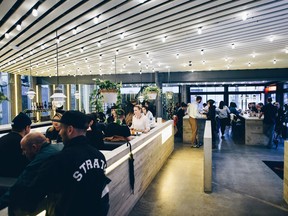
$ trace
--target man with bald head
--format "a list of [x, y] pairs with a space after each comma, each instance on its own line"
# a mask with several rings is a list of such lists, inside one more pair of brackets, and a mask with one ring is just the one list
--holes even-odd
[[14, 189], [20, 187], [25, 186], [30, 184], [37, 175], [38, 170], [45, 160], [59, 152], [62, 149], [56, 144], [50, 144], [46, 142], [46, 137], [41, 133], [37, 132], [33, 132], [26, 135], [22, 138], [20, 143], [23, 154], [27, 157], [27, 159], [31, 161], [20, 175], [17, 180], [15, 184], [11, 187], [9, 191], [0, 198], [0, 210], [8, 206], [11, 206], [11, 200], [13, 200], [13, 209], [9, 209], [10, 213], [14, 208], [17, 209], [17, 205], [21, 205], [22, 200], [21, 199], [21, 194], [13, 193]]

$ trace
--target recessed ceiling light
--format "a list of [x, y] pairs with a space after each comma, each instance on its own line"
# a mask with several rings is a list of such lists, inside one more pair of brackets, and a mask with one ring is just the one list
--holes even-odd
[[235, 44], [233, 42], [231, 45], [232, 50], [233, 49], [235, 49]]
[[276, 64], [277, 60], [275, 58], [273, 61], [273, 64]]
[[243, 21], [247, 20], [248, 16], [248, 13], [246, 12], [245, 11], [242, 15], [242, 19]]
[[38, 10], [37, 9], [33, 9], [32, 11], [32, 15], [35, 17], [39, 16], [38, 15]]
[[7, 39], [11, 38], [10, 37], [9, 33], [5, 33], [5, 38]]
[[77, 33], [77, 28], [74, 28], [72, 31], [73, 35], [76, 35]]
[[201, 49], [200, 53], [202, 54], [200, 55], [204, 55], [204, 49]]
[[177, 59], [179, 59], [179, 53], [177, 53], [176, 56]]
[[138, 45], [139, 44], [134, 44], [133, 48], [134, 50], [137, 49]]
[[166, 42], [167, 36], [165, 36], [167, 35], [163, 36], [162, 41], [163, 43]]
[[200, 34], [202, 34], [202, 27], [198, 27], [197, 33]]
[[21, 31], [22, 27], [20, 24], [17, 24], [16, 29], [17, 31]]
[[98, 48], [102, 47], [101, 46], [101, 41], [98, 41], [97, 44]]

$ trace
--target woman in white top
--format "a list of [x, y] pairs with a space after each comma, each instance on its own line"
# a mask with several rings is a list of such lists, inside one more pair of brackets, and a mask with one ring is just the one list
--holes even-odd
[[148, 118], [150, 126], [153, 124], [153, 115], [151, 111], [150, 112], [146, 106], [143, 106], [142, 109], [143, 114]]
[[220, 122], [221, 134], [222, 134], [221, 138], [224, 138], [225, 130], [227, 125], [229, 125], [230, 121], [230, 111], [228, 107], [224, 104], [224, 101], [220, 101], [219, 103], [219, 107], [217, 109], [216, 107], [216, 112], [218, 116], [218, 118]]
[[133, 129], [140, 132], [146, 133], [150, 131], [150, 127], [148, 118], [143, 114], [141, 112], [142, 109], [141, 109], [140, 105], [135, 105], [133, 109], [134, 111], [134, 115], [132, 119], [132, 122], [131, 129]]

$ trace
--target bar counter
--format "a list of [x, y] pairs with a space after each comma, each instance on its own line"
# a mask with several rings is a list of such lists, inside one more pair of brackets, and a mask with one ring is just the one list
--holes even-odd
[[263, 116], [260, 120], [259, 117], [251, 117], [247, 114], [243, 114], [245, 115], [238, 115], [242, 122], [243, 121], [245, 126], [244, 129], [244, 141], [246, 145], [265, 145], [267, 144], [269, 139], [268, 138], [263, 132]]
[[[129, 171], [131, 173], [131, 169], [129, 170], [129, 162], [130, 150], [126, 143], [111, 151], [100, 151], [105, 155], [107, 162], [106, 175], [112, 180], [109, 185], [110, 195], [109, 193], [110, 201], [110, 206], [109, 215], [119, 215], [117, 216], [127, 215], [141, 197], [149, 185], [166, 161], [174, 149], [174, 134], [173, 121], [170, 120], [166, 122], [157, 124], [150, 132], [137, 136], [132, 140], [130, 141], [134, 160], [133, 164], [134, 178], [135, 176], [134, 190], [131, 189], [133, 185], [129, 178]], [[7, 214], [7, 208], [0, 211], [0, 216]]]
[[[187, 115], [183, 117], [183, 143], [188, 143], [192, 144], [191, 142], [192, 138], [192, 134], [191, 127], [189, 123], [189, 116]], [[205, 118], [197, 118], [197, 127], [198, 125], [197, 134], [197, 138], [198, 142], [203, 143], [203, 139], [204, 133], [205, 123], [207, 119]]]

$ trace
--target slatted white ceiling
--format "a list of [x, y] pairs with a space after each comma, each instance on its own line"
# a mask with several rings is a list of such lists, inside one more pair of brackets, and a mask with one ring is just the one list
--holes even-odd
[[[115, 67], [117, 73], [133, 73], [158, 71], [162, 72], [224, 70], [250, 69], [257, 68], [288, 68], [288, 0], [196, 0], [192, 1], [184, 0], [171, 1], [163, 0], [127, 0], [102, 1], [98, 0], [57, 0], [2, 0], [0, 6], [0, 66], [2, 72], [29, 74], [29, 63], [31, 59], [33, 76], [56, 76], [56, 30], [60, 40], [58, 51], [59, 57], [58, 61], [59, 75], [89, 74], [104, 74], [115, 73]], [[31, 12], [35, 7], [38, 11], [38, 16], [34, 17]], [[21, 31], [16, 30], [17, 24], [21, 24]], [[247, 14], [247, 20], [242, 20], [243, 14]], [[99, 18], [97, 24], [93, 21], [95, 17]], [[196, 33], [200, 27], [202, 34]], [[77, 29], [77, 33], [73, 35], [73, 29]], [[9, 38], [5, 37], [5, 33], [9, 33]], [[119, 37], [124, 32], [124, 39]], [[161, 41], [166, 35], [166, 42]], [[101, 41], [101, 48], [97, 45]], [[236, 46], [232, 50], [232, 44]], [[118, 49], [119, 55], [115, 54]], [[116, 58], [116, 68], [114, 62]], [[84, 51], [80, 52], [81, 47]]]

